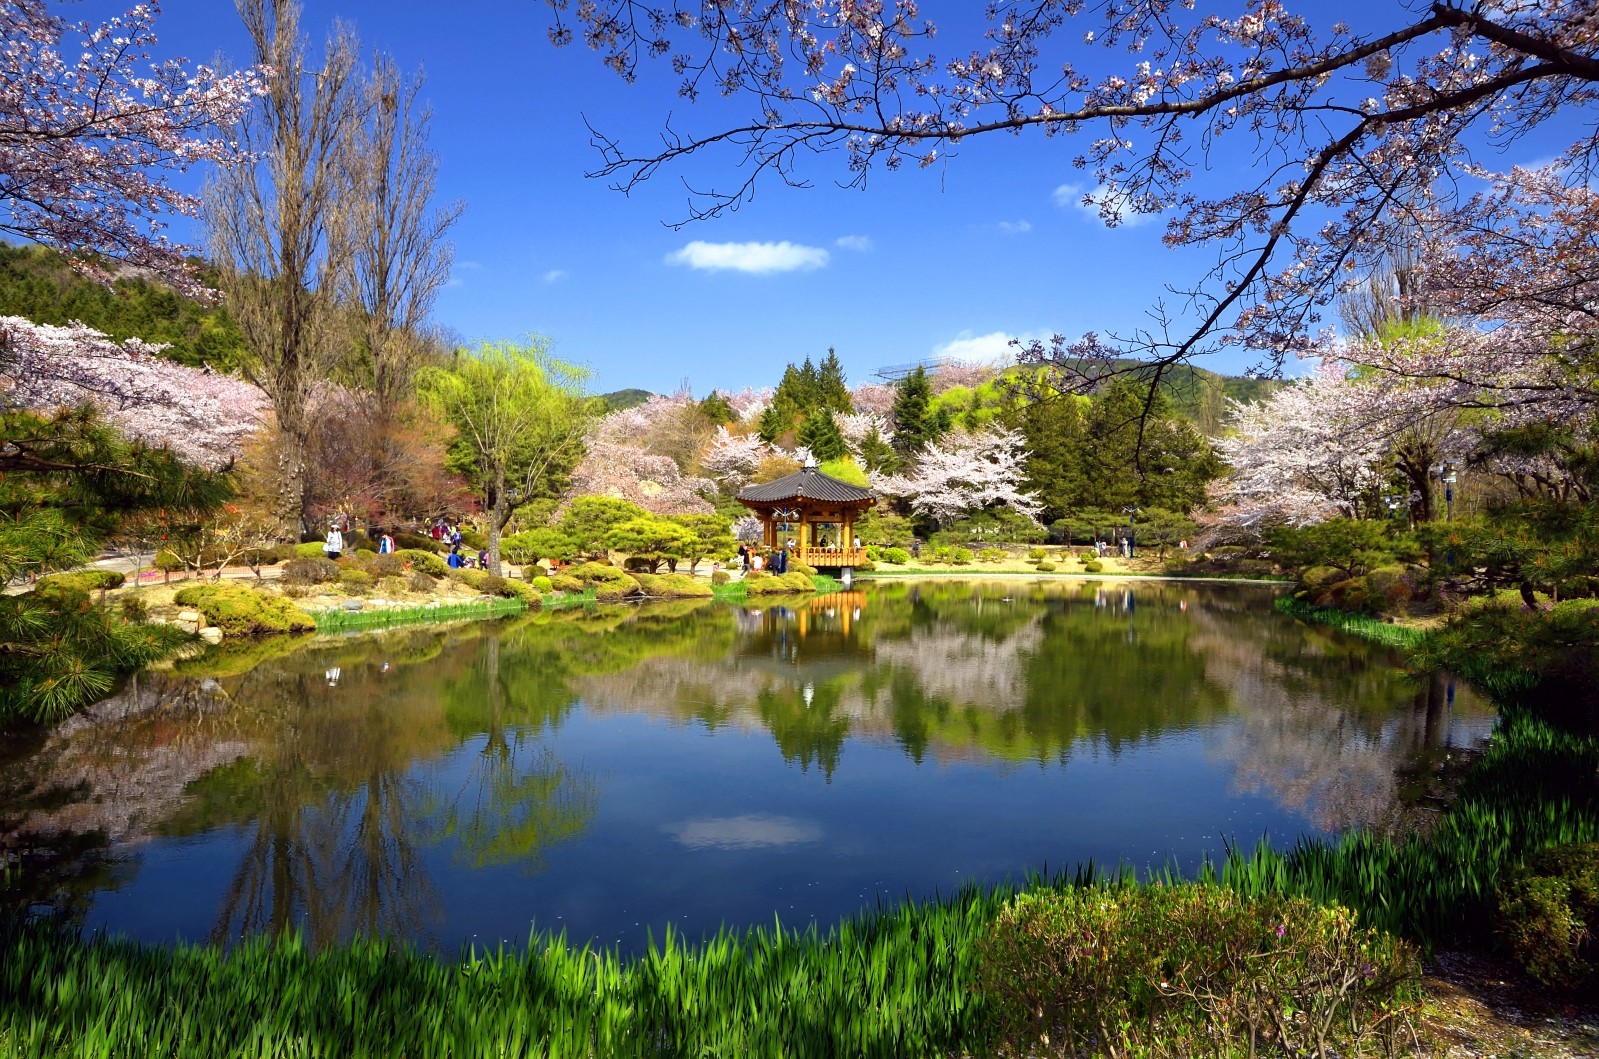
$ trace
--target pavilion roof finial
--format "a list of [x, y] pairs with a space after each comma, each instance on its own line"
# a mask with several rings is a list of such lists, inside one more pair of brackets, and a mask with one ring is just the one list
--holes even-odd
[[813, 453], [808, 453], [805, 461], [802, 467], [807, 470], [815, 470], [818, 466], [816, 458]]

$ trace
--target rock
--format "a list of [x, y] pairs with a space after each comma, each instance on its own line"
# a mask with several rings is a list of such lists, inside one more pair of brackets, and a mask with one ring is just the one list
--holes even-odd
[[199, 632], [199, 627], [196, 622], [184, 620], [180, 618], [173, 623], [183, 631], [191, 634]]
[[201, 616], [199, 612], [194, 610], [183, 610], [178, 615], [178, 621], [198, 624], [201, 620]]
[[203, 641], [212, 644], [220, 644], [224, 638], [222, 630], [213, 626], [199, 630], [198, 634]]
[[347, 599], [342, 604], [343, 609], [347, 611], [356, 612], [363, 610], [364, 606], [364, 602], [359, 599]]

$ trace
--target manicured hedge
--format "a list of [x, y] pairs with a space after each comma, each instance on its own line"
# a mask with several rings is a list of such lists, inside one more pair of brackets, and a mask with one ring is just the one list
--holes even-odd
[[195, 608], [204, 616], [208, 623], [221, 629], [225, 635], [235, 636], [315, 630], [316, 624], [312, 617], [286, 598], [262, 593], [238, 584], [221, 582], [185, 586], [173, 597], [178, 604]]

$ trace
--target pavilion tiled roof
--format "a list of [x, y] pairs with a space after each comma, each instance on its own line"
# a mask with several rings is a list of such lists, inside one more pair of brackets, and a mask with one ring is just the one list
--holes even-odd
[[875, 495], [871, 490], [855, 486], [824, 474], [812, 467], [808, 467], [770, 483], [747, 487], [739, 492], [737, 500], [747, 503], [777, 503], [801, 498], [839, 503], [856, 503], [876, 500]]

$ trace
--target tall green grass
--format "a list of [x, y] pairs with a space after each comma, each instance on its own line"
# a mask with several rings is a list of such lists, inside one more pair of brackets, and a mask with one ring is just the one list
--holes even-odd
[[408, 607], [375, 608], [352, 611], [335, 608], [313, 612], [318, 632], [339, 632], [358, 629], [504, 616], [519, 613], [527, 609], [527, 604], [518, 599], [495, 598], [434, 606], [420, 605]]
[[1427, 635], [1421, 630], [1376, 619], [1366, 615], [1348, 612], [1335, 607], [1318, 607], [1299, 599], [1283, 596], [1273, 601], [1276, 611], [1301, 621], [1329, 626], [1373, 642], [1395, 647], [1410, 648], [1418, 646]]

